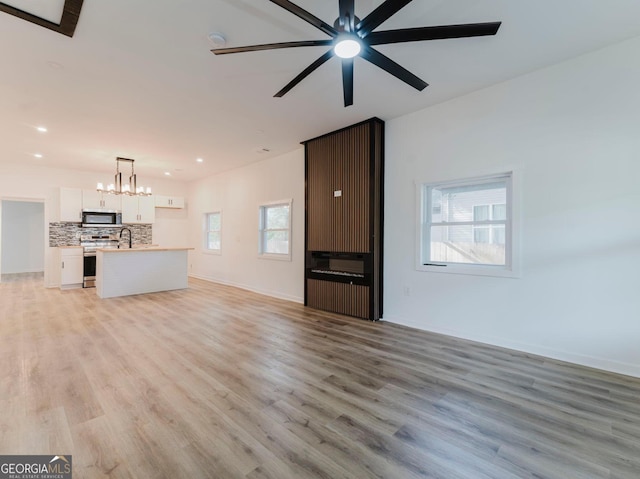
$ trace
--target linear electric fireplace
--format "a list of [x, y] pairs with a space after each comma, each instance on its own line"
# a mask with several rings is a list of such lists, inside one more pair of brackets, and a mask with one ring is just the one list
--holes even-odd
[[369, 284], [372, 267], [370, 254], [323, 252], [312, 251], [307, 253], [307, 278], [334, 281], [353, 284]]
[[306, 290], [307, 306], [369, 319], [371, 308], [369, 290], [372, 280], [372, 255], [367, 253], [319, 252], [310, 250], [307, 254], [306, 263]]
[[305, 142], [306, 210], [305, 223], [305, 306], [373, 320], [382, 318], [383, 182], [384, 173], [383, 150], [384, 123], [376, 117], [363, 122]]

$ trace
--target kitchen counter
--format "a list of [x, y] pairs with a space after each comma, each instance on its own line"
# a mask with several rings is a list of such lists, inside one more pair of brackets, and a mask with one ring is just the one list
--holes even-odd
[[108, 249], [106, 248], [102, 249], [100, 248], [96, 251], [101, 251], [105, 253], [128, 253], [139, 252], [162, 251], [175, 251], [192, 250], [195, 248], [178, 248], [162, 247], [155, 245], [144, 245], [140, 246], [134, 246], [131, 248]]
[[139, 247], [115, 249], [97, 249], [96, 256], [96, 293], [101, 298], [107, 298], [171, 290], [184, 289], [188, 288], [188, 250], [194, 248], [174, 248], [144, 245]]

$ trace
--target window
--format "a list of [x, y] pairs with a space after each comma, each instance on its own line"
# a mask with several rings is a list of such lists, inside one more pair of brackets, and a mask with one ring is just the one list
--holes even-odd
[[504, 276], [515, 276], [513, 216], [513, 172], [494, 176], [442, 183], [422, 184], [419, 189], [419, 202], [420, 220], [418, 246], [418, 269], [426, 271]]
[[268, 257], [276, 259], [291, 259], [291, 212], [292, 200], [285, 200], [261, 205], [259, 211], [259, 254], [264, 257]]
[[216, 253], [221, 253], [221, 224], [222, 220], [221, 215], [223, 214], [219, 211], [205, 214], [205, 251]]

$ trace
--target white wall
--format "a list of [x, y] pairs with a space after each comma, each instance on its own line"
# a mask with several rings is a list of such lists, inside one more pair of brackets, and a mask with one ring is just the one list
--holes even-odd
[[[8, 163], [0, 162], [0, 200], [39, 200], [45, 202], [45, 237], [48, 238], [48, 222], [57, 221], [57, 207], [56, 192], [59, 187], [90, 189], [94, 188], [98, 180], [106, 178], [104, 172], [76, 171], [43, 166], [35, 168], [17, 163]], [[156, 209], [156, 222], [153, 226], [153, 242], [164, 246], [189, 246], [187, 229], [188, 221], [188, 204], [185, 210], [175, 210]], [[145, 185], [151, 186], [155, 194], [187, 197], [187, 185], [183, 182], [150, 178], [145, 180]], [[52, 274], [57, 267], [57, 261], [46, 240], [43, 245], [45, 260], [45, 285], [51, 287], [58, 286], [59, 274]]]
[[[155, 208], [155, 221], [152, 227], [153, 244], [157, 244], [166, 247], [190, 247], [194, 246], [188, 241], [188, 211], [189, 205], [182, 209]], [[187, 196], [186, 189], [184, 193], [176, 196]]]
[[[637, 60], [640, 37], [386, 123], [385, 292], [385, 319], [425, 329], [508, 347], [619, 372], [640, 376], [640, 298], [638, 290], [640, 267], [640, 94], [640, 64]], [[522, 277], [515, 279], [417, 272], [414, 266], [416, 220], [415, 181], [436, 181], [504, 171], [515, 166], [522, 169]]]
[[3, 274], [44, 272], [44, 253], [43, 242], [45, 237], [44, 230], [44, 204], [40, 202], [10, 201], [0, 201], [2, 210], [1, 229], [2, 239], [0, 243], [1, 260]]
[[[636, 292], [640, 265], [640, 160], [640, 94], [640, 64], [637, 60], [640, 39], [634, 39], [386, 123], [386, 169], [384, 319], [436, 331], [629, 374], [640, 376], [640, 295]], [[190, 254], [191, 275], [302, 302], [304, 281], [304, 154], [301, 150], [192, 183], [185, 185], [173, 182], [150, 184], [158, 194], [188, 196], [187, 212], [162, 211], [154, 228], [154, 242], [196, 246]], [[445, 180], [499, 172], [515, 166], [522, 169], [522, 278], [515, 279], [416, 272], [415, 268], [415, 181]], [[60, 186], [91, 188], [95, 183], [97, 174], [0, 164], [0, 199], [46, 199], [49, 190]], [[259, 202], [293, 198], [292, 262], [257, 259], [257, 219]], [[209, 255], [202, 252], [202, 218], [207, 211], [223, 210], [222, 255]]]
[[[197, 277], [233, 285], [281, 298], [302, 302], [304, 293], [304, 154], [301, 148], [293, 152], [201, 180], [190, 184], [189, 206], [189, 237], [191, 245], [197, 248], [190, 253], [191, 275]], [[270, 202], [292, 198], [292, 261], [282, 261], [258, 258], [258, 210], [260, 202]], [[220, 255], [203, 253], [203, 221], [205, 213], [222, 210], [222, 250]]]

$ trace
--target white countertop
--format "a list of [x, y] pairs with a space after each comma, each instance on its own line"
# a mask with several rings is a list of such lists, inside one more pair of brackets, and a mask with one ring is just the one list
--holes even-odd
[[137, 252], [170, 251], [177, 251], [192, 250], [195, 248], [183, 247], [170, 247], [148, 246], [135, 246], [132, 248], [125, 248], [115, 249], [99, 248], [95, 251], [106, 253], [128, 253]]

